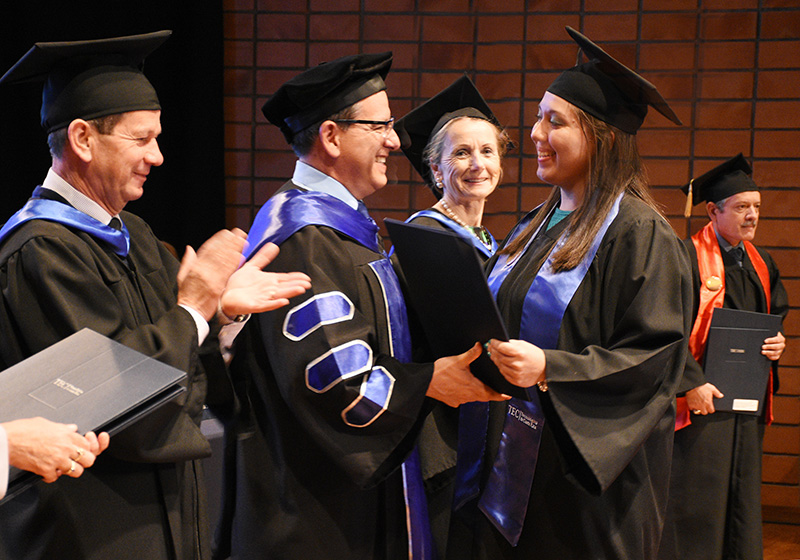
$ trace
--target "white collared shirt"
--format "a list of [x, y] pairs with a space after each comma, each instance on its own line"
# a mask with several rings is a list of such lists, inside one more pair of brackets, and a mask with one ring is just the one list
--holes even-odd
[[60, 195], [73, 207], [83, 213], [99, 221], [107, 226], [113, 217], [97, 203], [93, 200], [73, 187], [56, 173], [51, 167], [44, 181], [41, 186]]
[[296, 163], [292, 181], [296, 184], [308, 190], [326, 193], [349, 205], [353, 210], [358, 210], [358, 199], [341, 183], [337, 180], [311, 166], [299, 160]]
[[5, 430], [0, 423], [0, 499], [4, 497], [7, 489], [9, 473], [9, 451], [7, 437]]

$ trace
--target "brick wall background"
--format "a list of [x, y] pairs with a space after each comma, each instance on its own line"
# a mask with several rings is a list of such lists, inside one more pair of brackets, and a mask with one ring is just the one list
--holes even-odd
[[[259, 206], [292, 174], [294, 157], [277, 128], [268, 124], [259, 111], [262, 104], [282, 82], [311, 65], [355, 52], [394, 51], [394, 64], [387, 81], [393, 114], [398, 118], [467, 71], [519, 146], [506, 158], [504, 183], [487, 202], [484, 224], [501, 239], [522, 214], [542, 201], [549, 187], [537, 182], [535, 151], [528, 137], [541, 94], [560, 71], [575, 64], [576, 48], [564, 30], [566, 24], [581, 30], [617, 58], [655, 83], [685, 124], [678, 128], [652, 110], [638, 136], [654, 190], [680, 237], [690, 235], [707, 222], [700, 205], [690, 220], [682, 217], [684, 198], [676, 187], [741, 151], [753, 162], [755, 182], [762, 188], [762, 216], [756, 242], [767, 247], [778, 262], [794, 308], [800, 303], [800, 187], [800, 2], [796, 0], [405, 0], [224, 0], [226, 222], [247, 230]], [[800, 315], [795, 308], [784, 325], [789, 345], [782, 361], [781, 390], [775, 401], [776, 422], [765, 434], [763, 504], [800, 512]], [[400, 152], [390, 158], [390, 185], [365, 200], [377, 222], [386, 217], [401, 219], [435, 202]]]

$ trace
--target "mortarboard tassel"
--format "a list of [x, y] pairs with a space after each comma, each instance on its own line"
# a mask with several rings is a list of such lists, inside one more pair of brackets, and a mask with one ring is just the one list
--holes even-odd
[[684, 211], [684, 215], [687, 219], [692, 215], [693, 200], [693, 192], [692, 188], [693, 178], [689, 183], [686, 202]]

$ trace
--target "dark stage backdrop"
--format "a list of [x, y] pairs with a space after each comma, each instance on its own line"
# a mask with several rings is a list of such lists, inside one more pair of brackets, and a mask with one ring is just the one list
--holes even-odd
[[[145, 73], [157, 89], [162, 106], [160, 147], [166, 162], [152, 171], [146, 183], [144, 196], [126, 207], [147, 220], [158, 237], [174, 245], [181, 255], [186, 244], [196, 247], [216, 231], [224, 227], [222, 65], [222, 3], [161, 0], [120, 1], [116, 0], [72, 0], [66, 1], [4, 0], [0, 5], [0, 75], [6, 72], [35, 42], [93, 39], [171, 29], [174, 34], [145, 61]], [[41, 85], [0, 86], [0, 169], [2, 173], [2, 195], [0, 199], [0, 223], [5, 222], [27, 199], [33, 188], [43, 180], [50, 164], [45, 135], [39, 124]]]

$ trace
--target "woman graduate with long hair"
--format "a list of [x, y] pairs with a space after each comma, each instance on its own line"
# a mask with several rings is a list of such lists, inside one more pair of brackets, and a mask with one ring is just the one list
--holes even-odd
[[536, 148], [539, 178], [554, 186], [547, 200], [519, 223], [489, 266], [489, 282], [512, 340], [505, 342], [493, 340], [486, 346], [492, 360], [509, 382], [526, 389], [527, 397], [487, 406], [477, 403], [461, 406], [460, 434], [473, 434], [460, 439], [456, 505], [462, 513], [457, 529], [451, 530], [448, 554], [450, 558], [623, 559], [647, 560], [656, 556], [666, 504], [674, 422], [674, 394], [685, 363], [691, 310], [691, 281], [689, 263], [684, 247], [649, 195], [645, 169], [638, 153], [635, 135], [650, 105], [678, 125], [680, 121], [653, 85], [617, 61], [579, 32], [566, 28], [589, 60], [562, 73], [543, 94], [531, 136]]

